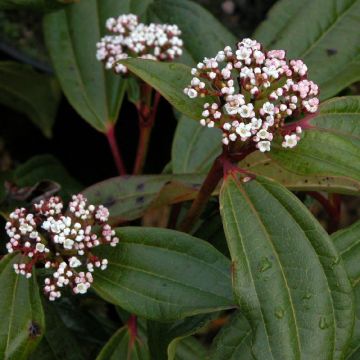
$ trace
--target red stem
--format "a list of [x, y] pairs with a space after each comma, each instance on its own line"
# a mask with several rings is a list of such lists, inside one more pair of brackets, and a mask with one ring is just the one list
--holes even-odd
[[327, 213], [330, 221], [328, 223], [328, 232], [331, 233], [335, 232], [338, 229], [340, 221], [340, 217], [341, 203], [340, 199], [336, 196], [336, 193], [334, 196], [334, 203], [333, 203], [319, 192], [307, 192], [308, 196], [309, 195], [319, 202], [323, 207]]
[[126, 175], [127, 172], [125, 167], [123, 161], [119, 147], [116, 139], [115, 132], [115, 125], [110, 125], [106, 134], [106, 135], [112, 154], [114, 162], [118, 171], [119, 175]]
[[132, 348], [136, 340], [138, 332], [137, 327], [137, 316], [133, 314], [129, 317], [129, 318], [127, 323], [130, 336], [130, 344], [129, 342], [130, 349]]
[[[155, 120], [159, 104], [161, 97], [160, 93], [155, 92], [154, 103], [151, 110], [148, 104], [142, 102], [138, 105], [139, 121], [140, 134], [138, 147], [133, 172], [134, 175], [138, 175], [142, 173], [143, 169], [146, 159], [148, 151], [150, 140], [151, 133]], [[144, 91], [151, 91], [153, 90], [146, 87], [145, 86]]]
[[244, 172], [243, 170], [238, 168], [236, 164], [256, 149], [252, 145], [247, 148], [242, 149], [239, 153], [231, 154], [226, 147], [223, 148], [223, 152], [214, 162], [207, 176], [189, 210], [185, 218], [180, 225], [179, 229], [184, 232], [189, 232], [192, 228], [196, 221], [200, 216], [207, 204], [207, 203], [216, 187], [224, 175], [225, 177], [229, 171], [235, 170], [240, 172]]

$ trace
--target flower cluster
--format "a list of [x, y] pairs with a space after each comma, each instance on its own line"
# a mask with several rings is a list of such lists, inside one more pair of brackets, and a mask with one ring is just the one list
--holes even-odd
[[183, 42], [180, 38], [181, 32], [177, 25], [161, 24], [153, 24], [147, 25], [140, 23], [137, 16], [132, 14], [122, 15], [117, 18], [109, 18], [106, 23], [106, 28], [115, 35], [106, 35], [97, 44], [97, 52], [96, 56], [98, 60], [104, 62], [106, 69], [112, 69], [117, 73], [127, 73], [127, 67], [117, 62], [130, 57], [138, 57], [155, 60], [163, 61], [172, 60], [182, 55], [182, 50]]
[[44, 292], [51, 301], [61, 296], [60, 289], [68, 285], [75, 294], [85, 294], [93, 281], [92, 274], [95, 268], [106, 269], [108, 263], [107, 259], [100, 259], [90, 251], [101, 244], [108, 244], [115, 247], [120, 240], [115, 236], [115, 232], [108, 223], [109, 212], [107, 208], [103, 206], [88, 205], [87, 200], [82, 194], [73, 196], [67, 212], [63, 213], [64, 206], [60, 198], [56, 196], [33, 205], [31, 209], [19, 208], [12, 212], [6, 225], [6, 230], [10, 240], [6, 246], [9, 253], [19, 251], [23, 256], [23, 263], [13, 265], [15, 272], [30, 278], [32, 274], [33, 267], [37, 264], [43, 264], [45, 268], [51, 270], [51, 276], [45, 279]]
[[184, 89], [184, 93], [191, 98], [210, 96], [217, 97], [216, 102], [204, 104], [203, 117], [200, 121], [201, 125], [209, 127], [219, 126], [223, 132], [223, 144], [228, 145], [236, 141], [254, 141], [257, 148], [262, 152], [270, 151], [271, 142], [276, 134], [283, 137], [282, 147], [291, 148], [297, 145], [302, 130], [299, 125], [294, 133], [287, 131], [284, 122], [287, 117], [316, 112], [319, 104], [318, 96], [319, 92], [318, 86], [314, 82], [307, 80], [307, 66], [300, 60], [293, 60], [287, 62], [285, 50], [277, 50], [265, 51], [257, 41], [247, 38], [238, 43], [235, 52], [228, 45], [213, 58], [206, 58], [201, 62], [192, 71], [193, 78], [190, 85]]

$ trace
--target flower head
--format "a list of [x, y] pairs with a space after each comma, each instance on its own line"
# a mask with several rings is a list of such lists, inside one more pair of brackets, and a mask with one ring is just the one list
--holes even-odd
[[109, 211], [104, 205], [96, 206], [87, 204], [87, 200], [82, 194], [72, 196], [66, 215], [62, 211], [64, 206], [60, 198], [55, 196], [33, 205], [32, 209], [28, 210], [24, 208], [15, 209], [10, 215], [5, 228], [10, 240], [6, 246], [9, 253], [19, 251], [23, 256], [23, 262], [19, 264], [14, 264], [14, 271], [29, 278], [32, 274], [33, 267], [40, 263], [46, 268], [52, 270], [52, 276], [45, 279], [44, 292], [51, 301], [61, 296], [61, 289], [66, 286], [70, 287], [75, 294], [85, 294], [93, 281], [92, 273], [95, 268], [106, 269], [108, 263], [107, 259], [102, 259], [92, 254], [92, 249], [102, 244], [107, 244], [115, 247], [120, 240], [115, 236], [115, 232], [108, 223]]
[[202, 114], [201, 125], [209, 127], [219, 126], [223, 132], [223, 144], [228, 145], [237, 141], [252, 141], [261, 152], [270, 151], [272, 141], [275, 136], [279, 136], [284, 139], [281, 146], [288, 148], [295, 147], [300, 139], [301, 127], [297, 127], [296, 133], [288, 132], [284, 126], [286, 117], [316, 112], [319, 104], [318, 96], [319, 92], [318, 86], [313, 82], [307, 79], [307, 66], [300, 60], [293, 60], [287, 62], [285, 50], [264, 50], [261, 44], [251, 39], [243, 39], [237, 46], [235, 50], [228, 46], [213, 58], [206, 58], [201, 62], [191, 72], [194, 77], [189, 86], [184, 89], [184, 93], [191, 98], [210, 96], [214, 99], [212, 104], [206, 103]]
[[148, 59], [163, 61], [167, 61], [172, 60], [182, 55], [182, 50], [183, 42], [180, 37], [181, 33], [177, 25], [161, 24], [153, 24], [147, 25], [140, 23], [138, 17], [133, 14], [122, 15], [117, 18], [109, 18], [106, 22], [106, 28], [114, 35], [107, 35], [100, 40], [97, 44], [96, 58], [104, 63], [106, 69], [112, 69], [117, 73], [127, 73], [128, 69], [123, 65], [118, 62], [132, 56]]

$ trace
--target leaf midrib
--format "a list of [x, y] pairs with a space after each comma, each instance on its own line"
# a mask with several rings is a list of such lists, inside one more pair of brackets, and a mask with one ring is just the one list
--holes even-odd
[[294, 305], [291, 291], [286, 278], [284, 269], [280, 260], [279, 255], [273, 243], [265, 225], [260, 216], [256, 210], [254, 205], [246, 192], [243, 187], [241, 187], [236, 181], [235, 184], [236, 186], [243, 195], [244, 199], [248, 204], [253, 213], [258, 220], [258, 222], [263, 230], [264, 235], [271, 247], [276, 258], [282, 277], [284, 281], [290, 304], [291, 308], [291, 312], [294, 320], [299, 354], [301, 354], [301, 342], [299, 333], [298, 329], [299, 329]]
[[310, 52], [322, 39], [325, 36], [329, 33], [331, 32], [331, 31], [344, 16], [349, 12], [352, 7], [356, 4], [357, 0], [355, 0], [348, 8], [344, 10], [342, 14], [336, 18], [336, 19], [326, 30], [322, 32], [318, 38], [312, 43], [310, 47], [304, 50], [298, 57], [302, 57], [303, 58], [310, 53]]

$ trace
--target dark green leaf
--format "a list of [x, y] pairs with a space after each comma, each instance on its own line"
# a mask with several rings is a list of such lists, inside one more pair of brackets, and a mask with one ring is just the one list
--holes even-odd
[[74, 2], [77, 0], [0, 0], [0, 10], [19, 9], [27, 8], [32, 9], [44, 11], [54, 10], [72, 2]]
[[0, 303], [0, 358], [5, 360], [10, 359], [27, 359], [29, 355], [35, 348], [43, 336], [45, 329], [45, 324], [43, 311], [38, 287], [36, 281], [35, 274], [29, 279], [15, 273], [13, 268], [13, 264], [21, 262], [22, 258], [21, 255], [12, 254], [4, 257], [0, 262], [0, 286], [1, 290]]
[[135, 58], [122, 61], [123, 64], [127, 66], [129, 70], [154, 88], [177, 109], [177, 110], [191, 118], [200, 120], [203, 109], [203, 105], [207, 102], [216, 102], [215, 98], [208, 97], [191, 99], [183, 93], [183, 89], [189, 85], [192, 77], [191, 72], [191, 68], [185, 65], [177, 63], [167, 63]]
[[162, 323], [154, 321], [148, 321], [147, 324], [148, 342], [150, 351], [152, 358], [159, 360], [170, 360], [177, 359], [175, 355], [179, 352], [178, 348], [182, 341], [184, 339], [195, 333], [205, 326], [209, 322], [214, 319], [217, 315], [215, 312], [210, 314], [203, 314], [183, 319], [170, 323]]
[[96, 44], [105, 33], [105, 22], [107, 18], [124, 13], [129, 13], [129, 3], [115, 0], [88, 0], [69, 5], [65, 9], [50, 14], [45, 17], [44, 25], [46, 41], [55, 70], [65, 94], [71, 104], [83, 118], [99, 131], [106, 132], [109, 126], [117, 120], [126, 85], [122, 77], [104, 69], [103, 65], [96, 58]]
[[[360, 53], [358, 45], [360, 40], [360, 31], [353, 31], [359, 27], [360, 0], [305, 0], [300, 2], [291, 0], [280, 0], [270, 12], [266, 21], [262, 23], [253, 36], [270, 49], [283, 49], [287, 50], [289, 57], [303, 59], [309, 68], [309, 77], [320, 85], [322, 99], [331, 97], [347, 86], [360, 79]], [[347, 34], [345, 42], [344, 34]]]
[[50, 137], [52, 133], [52, 128], [55, 120], [58, 104], [60, 97], [60, 92], [57, 83], [53, 77], [35, 72], [30, 66], [8, 61], [0, 62], [0, 102], [13, 109], [21, 112], [27, 115], [36, 126], [39, 127], [45, 136]]
[[188, 337], [181, 339], [178, 344], [176, 350], [176, 354], [174, 360], [200, 360], [207, 359], [207, 352], [205, 347], [197, 340], [193, 337]]
[[346, 359], [351, 360], [357, 360], [360, 356], [360, 280], [360, 221], [359, 221], [350, 227], [332, 234], [332, 238], [344, 262], [345, 267], [352, 283], [354, 289], [356, 306], [354, 330], [350, 344], [346, 354]]
[[193, 199], [204, 178], [202, 175], [150, 175], [146, 176], [126, 176], [113, 178], [94, 185], [82, 192], [93, 204], [102, 204], [108, 207], [110, 212], [111, 221], [128, 220], [132, 220], [142, 216], [146, 210], [153, 209], [162, 206], [188, 200]]
[[251, 352], [252, 336], [251, 328], [245, 317], [240, 313], [235, 313], [232, 317], [229, 323], [223, 327], [214, 340], [211, 351], [211, 360], [235, 360], [242, 359], [240, 360], [254, 359]]
[[81, 360], [85, 359], [77, 342], [74, 335], [66, 326], [58, 313], [58, 309], [55, 305], [50, 303], [46, 298], [43, 303], [44, 307], [46, 322], [46, 329], [44, 337], [35, 351], [30, 358], [32, 360]]
[[195, 122], [185, 116], [181, 116], [176, 130], [174, 140], [172, 146], [172, 167], [173, 173], [179, 174], [200, 173], [207, 173], [216, 157], [221, 154], [221, 133], [219, 129], [211, 129], [201, 126], [199, 122]]
[[117, 331], [112, 337], [99, 354], [96, 359], [99, 360], [118, 360], [122, 359], [131, 360], [150, 360], [146, 339], [142, 336], [135, 339], [133, 344], [127, 325]]
[[61, 163], [56, 158], [51, 155], [40, 155], [32, 158], [17, 168], [14, 172], [14, 182], [19, 187], [31, 186], [42, 180], [49, 180], [57, 182], [61, 185], [61, 195], [68, 197], [81, 189], [81, 185], [72, 177]]
[[351, 286], [340, 257], [325, 231], [297, 198], [279, 184], [261, 177], [244, 184], [231, 173], [224, 182], [220, 197], [224, 227], [233, 263], [233, 283], [238, 302], [243, 313], [249, 321], [254, 334], [253, 349], [254, 356], [259, 358], [274, 359], [280, 358], [295, 359], [300, 357], [322, 359], [341, 359], [350, 337], [353, 324], [353, 306]]
[[94, 288], [101, 297], [110, 302], [120, 306], [126, 310], [149, 319], [161, 321], [174, 320], [203, 313], [213, 312], [222, 309], [233, 307], [233, 299], [230, 281], [230, 265], [229, 260], [207, 243], [201, 240], [177, 231], [155, 228], [148, 228], [126, 227], [117, 229], [117, 234], [120, 239], [119, 245], [115, 248], [104, 247], [96, 251], [109, 260], [109, 268], [104, 272], [95, 273]]
[[[319, 115], [310, 120], [311, 129], [305, 130], [305, 137], [295, 149], [287, 149], [274, 145], [273, 149], [268, 155], [257, 152], [250, 155], [240, 163], [241, 167], [258, 175], [270, 177], [288, 188], [292, 190], [317, 191], [324, 191], [351, 194], [357, 194], [360, 190], [360, 174], [358, 156], [360, 149], [360, 102], [359, 97], [342, 97], [325, 102], [321, 106]], [[172, 156], [172, 168], [174, 173], [206, 173], [221, 150], [221, 143], [218, 129], [206, 129], [182, 115], [179, 122], [173, 143]], [[296, 155], [297, 161], [292, 161]]]
[[360, 97], [355, 96], [351, 97], [336, 98], [322, 104], [318, 115], [311, 119], [309, 123], [312, 128], [305, 131], [303, 138], [295, 148], [285, 150], [276, 145], [269, 154], [280, 166], [296, 174], [307, 175], [338, 176], [352, 180], [354, 185], [359, 183], [360, 179], [360, 164], [359, 160], [360, 146]]

